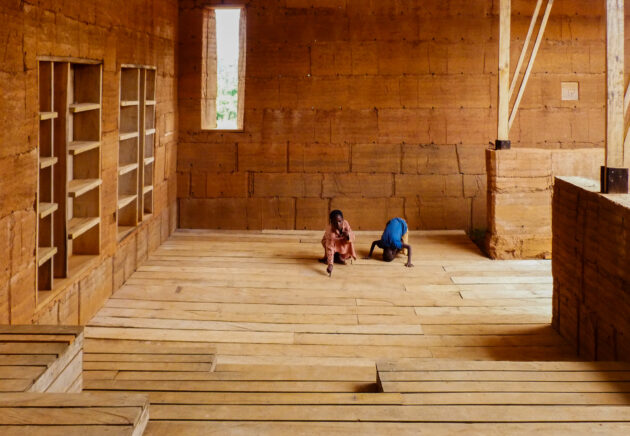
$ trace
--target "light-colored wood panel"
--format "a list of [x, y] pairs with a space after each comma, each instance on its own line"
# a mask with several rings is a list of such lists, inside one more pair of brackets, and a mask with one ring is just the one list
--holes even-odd
[[57, 252], [57, 247], [38, 247], [38, 265], [40, 266], [42, 265], [53, 257]]
[[58, 162], [58, 158], [56, 157], [40, 157], [40, 169], [43, 169], [48, 168], [54, 165]]
[[68, 239], [75, 239], [82, 235], [94, 227], [100, 224], [100, 217], [87, 217], [85, 218], [73, 218], [69, 221], [68, 226]]
[[100, 110], [100, 103], [74, 103], [68, 106], [71, 113], [78, 113], [96, 110]]
[[74, 156], [99, 148], [101, 144], [100, 141], [71, 141], [68, 145], [68, 152]]
[[[606, 436], [614, 434], [627, 434], [630, 430], [630, 424], [624, 423], [473, 423], [466, 424], [441, 423], [412, 423], [338, 422], [274, 422], [212, 421], [211, 425], [212, 431], [222, 434], [245, 435], [255, 434], [260, 436], [284, 434], [303, 436], [318, 434], [347, 434], [378, 435], [393, 434], [401, 436], [414, 436], [424, 433], [437, 436], [443, 436], [457, 434], [482, 435], [512, 435], [519, 436], [537, 434], [551, 434], [559, 436], [593, 435]], [[152, 421], [147, 428], [147, 434], [155, 436], [199, 436], [207, 434], [209, 426], [207, 422], [181, 421], [166, 421]]]
[[214, 405], [188, 405], [184, 406], [168, 405], [154, 405], [151, 410], [153, 419], [160, 420], [177, 419], [204, 420], [311, 421], [351, 421], [374, 422], [588, 422], [616, 422], [626, 420], [628, 408], [619, 406], [492, 406], [477, 405], [432, 407], [434, 406], [405, 406], [401, 407], [380, 405], [361, 406], [347, 405], [328, 406], [324, 405], [289, 405], [273, 406], [228, 405], [224, 406]]
[[103, 380], [85, 380], [83, 389], [90, 390], [151, 391], [196, 392], [324, 392], [364, 392], [373, 388], [373, 383], [345, 381], [341, 382], [327, 381], [297, 381], [293, 382], [287, 381], [206, 381], [166, 380], [155, 381], [117, 380], [113, 381]]
[[102, 184], [102, 179], [74, 179], [69, 182], [68, 187], [68, 193], [70, 197], [75, 198], [80, 196], [98, 187]]

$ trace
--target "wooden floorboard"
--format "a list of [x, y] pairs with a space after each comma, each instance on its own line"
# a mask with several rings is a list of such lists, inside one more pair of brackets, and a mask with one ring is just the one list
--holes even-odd
[[463, 232], [416, 232], [411, 235], [415, 268], [405, 268], [402, 256], [390, 264], [379, 261], [380, 249], [371, 261], [363, 259], [372, 240], [379, 238], [379, 232], [357, 232], [357, 250], [360, 258], [347, 266], [336, 266], [330, 278], [316, 259], [322, 255], [321, 232], [179, 230], [148, 258], [90, 322], [85, 331], [84, 390], [95, 392], [127, 392], [147, 394], [151, 403], [148, 435], [252, 434], [551, 434], [625, 434], [630, 431], [630, 370], [621, 364], [579, 362], [573, 349], [550, 327], [552, 286], [550, 261], [491, 261], [483, 257]]

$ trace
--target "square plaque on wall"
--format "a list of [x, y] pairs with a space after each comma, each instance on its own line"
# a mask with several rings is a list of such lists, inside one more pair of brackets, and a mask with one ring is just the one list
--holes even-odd
[[575, 101], [579, 100], [579, 86], [578, 82], [562, 82], [561, 86], [562, 92], [562, 101]]

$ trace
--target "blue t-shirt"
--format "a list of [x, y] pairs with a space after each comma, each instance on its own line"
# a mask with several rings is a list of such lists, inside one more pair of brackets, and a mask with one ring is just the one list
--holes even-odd
[[384, 231], [381, 238], [382, 243], [386, 247], [395, 248], [399, 250], [402, 249], [402, 236], [407, 232], [408, 228], [406, 222], [401, 218], [393, 218], [388, 222]]

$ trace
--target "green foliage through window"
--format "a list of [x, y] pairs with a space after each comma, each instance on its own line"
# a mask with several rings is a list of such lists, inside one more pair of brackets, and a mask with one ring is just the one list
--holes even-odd
[[236, 129], [238, 114], [238, 88], [239, 38], [240, 9], [216, 9], [217, 39], [217, 129]]

